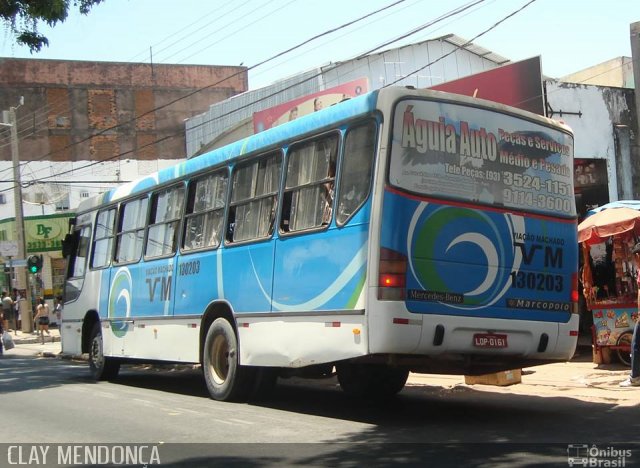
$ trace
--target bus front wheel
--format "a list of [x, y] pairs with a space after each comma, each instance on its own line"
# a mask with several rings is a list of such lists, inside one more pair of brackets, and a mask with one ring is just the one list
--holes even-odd
[[246, 401], [253, 387], [254, 374], [253, 369], [239, 364], [238, 341], [234, 330], [230, 323], [224, 318], [218, 318], [210, 325], [205, 341], [202, 366], [207, 387], [211, 397], [216, 400], [225, 401]]
[[115, 379], [119, 372], [120, 366], [120, 362], [112, 358], [104, 357], [102, 333], [100, 324], [99, 322], [93, 325], [90, 339], [89, 360], [88, 359], [91, 375], [96, 381], [109, 380]]
[[338, 381], [341, 387], [346, 394], [353, 397], [364, 398], [385, 398], [392, 397], [403, 389], [409, 375], [409, 371], [405, 369], [383, 365], [365, 364], [358, 364], [346, 362], [340, 362], [336, 366]]

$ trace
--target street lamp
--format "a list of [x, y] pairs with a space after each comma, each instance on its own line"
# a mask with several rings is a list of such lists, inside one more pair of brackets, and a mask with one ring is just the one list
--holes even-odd
[[[22, 192], [20, 175], [17, 126], [16, 113], [17, 108], [24, 104], [24, 97], [21, 95], [18, 107], [10, 107], [9, 111], [5, 111], [8, 117], [8, 123], [2, 122], [0, 125], [10, 127], [11, 131], [11, 150], [13, 167], [14, 183], [14, 195], [16, 238], [18, 245], [18, 259], [26, 259], [26, 245], [24, 233], [24, 221], [22, 201]], [[31, 291], [27, 269], [23, 267], [18, 268], [22, 268], [26, 294], [27, 311], [21, 310], [22, 328], [22, 332], [31, 332], [33, 329], [31, 305]]]

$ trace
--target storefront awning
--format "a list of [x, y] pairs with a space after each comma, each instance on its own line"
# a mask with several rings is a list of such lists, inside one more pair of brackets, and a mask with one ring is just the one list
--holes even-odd
[[591, 211], [588, 213], [593, 213], [578, 225], [578, 243], [596, 244], [605, 241], [608, 237], [625, 233], [631, 231], [635, 234], [640, 233], [640, 201], [621, 201], [609, 203]]

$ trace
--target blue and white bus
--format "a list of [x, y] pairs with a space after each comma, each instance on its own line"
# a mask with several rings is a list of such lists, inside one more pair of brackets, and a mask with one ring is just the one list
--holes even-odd
[[122, 362], [153, 361], [201, 364], [212, 399], [243, 401], [270, 387], [279, 375], [336, 375], [341, 386], [350, 395], [388, 396], [402, 390], [409, 372], [475, 375], [570, 359], [577, 342], [577, 237], [573, 181], [573, 136], [568, 127], [543, 117], [495, 103], [445, 93], [396, 87], [370, 92], [191, 159], [81, 203], [65, 245], [68, 267], [61, 333], [63, 353], [88, 353], [91, 372], [96, 379], [115, 379]]

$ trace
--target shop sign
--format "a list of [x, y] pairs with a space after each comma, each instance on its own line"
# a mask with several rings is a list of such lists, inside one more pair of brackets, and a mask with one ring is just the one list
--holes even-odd
[[67, 231], [68, 221], [68, 217], [59, 217], [55, 218], [45, 218], [25, 219], [26, 242], [27, 252], [36, 252], [62, 250], [62, 241]]

